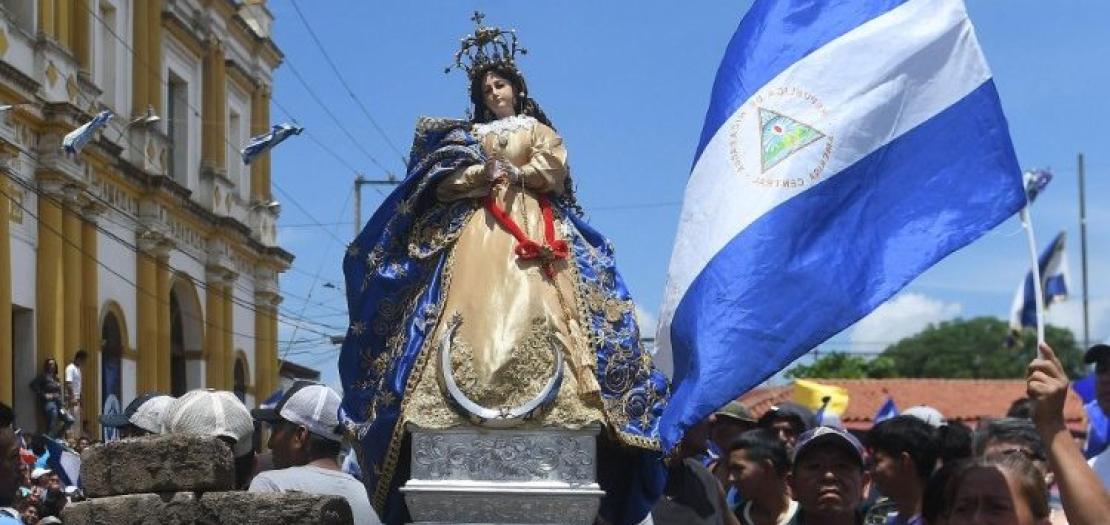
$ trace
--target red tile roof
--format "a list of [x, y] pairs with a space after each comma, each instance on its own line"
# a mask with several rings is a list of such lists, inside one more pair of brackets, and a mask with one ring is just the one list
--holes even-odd
[[[892, 397], [899, 411], [917, 405], [928, 405], [937, 409], [949, 420], [959, 420], [974, 428], [981, 418], [1003, 417], [1013, 400], [1026, 396], [1026, 385], [1023, 379], [897, 379], [811, 379], [816, 382], [845, 388], [849, 394], [849, 404], [841, 419], [848, 429], [865, 430], [871, 426], [873, 416], [888, 397]], [[738, 398], [757, 418], [775, 404], [791, 400], [793, 396], [793, 384], [756, 388]], [[1081, 399], [1070, 389], [1064, 408], [1066, 422], [1071, 432], [1086, 433], [1086, 419]]]

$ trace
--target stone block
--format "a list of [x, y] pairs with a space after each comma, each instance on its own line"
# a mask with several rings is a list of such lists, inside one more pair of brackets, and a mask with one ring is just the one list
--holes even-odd
[[353, 524], [352, 511], [347, 501], [343, 497], [295, 492], [273, 492], [269, 493], [247, 492], [212, 492], [201, 495], [200, 502], [206, 514], [216, 523], [230, 525], [245, 525], [249, 524], [270, 525], [346, 525]]
[[88, 500], [67, 505], [61, 515], [62, 521], [68, 525], [164, 525], [214, 523], [204, 512], [203, 508], [193, 493], [189, 492], [182, 493], [121, 495]]
[[82, 454], [81, 479], [86, 494], [91, 498], [130, 494], [219, 491], [232, 489], [234, 485], [234, 469], [231, 449], [217, 438], [192, 435], [161, 435], [127, 439], [91, 447]]

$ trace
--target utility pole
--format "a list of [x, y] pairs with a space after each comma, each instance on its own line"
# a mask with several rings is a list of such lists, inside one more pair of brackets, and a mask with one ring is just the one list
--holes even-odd
[[400, 183], [391, 172], [387, 172], [387, 179], [367, 179], [361, 173], [357, 173], [354, 182], [354, 199], [355, 203], [354, 208], [354, 237], [357, 237], [361, 230], [362, 226], [361, 199], [361, 188], [365, 185], [385, 185], [394, 186]]
[[1081, 247], [1081, 261], [1082, 283], [1083, 305], [1083, 349], [1090, 348], [1089, 327], [1088, 284], [1087, 253], [1086, 217], [1085, 208], [1085, 178], [1084, 155], [1079, 153], [1077, 159], [1077, 172], [1079, 188], [1079, 216]]

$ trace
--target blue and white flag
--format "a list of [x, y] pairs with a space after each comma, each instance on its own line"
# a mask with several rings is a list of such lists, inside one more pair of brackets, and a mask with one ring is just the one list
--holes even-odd
[[866, 315], [943, 257], [973, 241], [1018, 211], [1026, 201], [1022, 178], [993, 80], [961, 0], [875, 0], [863, 2], [799, 0], [757, 0], [739, 25], [720, 66], [687, 187], [660, 314], [657, 363], [673, 374], [673, 395], [660, 427], [665, 448], [671, 448], [690, 425], [769, 377], [806, 352]]
[[1046, 170], [1032, 170], [1024, 172], [1023, 176], [1028, 202], [1031, 204], [1047, 186], [1053, 177], [1052, 173]]
[[99, 113], [90, 121], [75, 129], [63, 137], [62, 146], [65, 152], [71, 154], [75, 154], [81, 150], [94, 136], [95, 132], [107, 124], [114, 115], [110, 110], [104, 110]]
[[899, 415], [899, 412], [892, 397], [888, 397], [878, 410], [873, 419], [873, 424], [877, 424], [883, 421], [890, 419]]
[[280, 388], [278, 388], [260, 404], [259, 408], [266, 409], [271, 409], [275, 408], [277, 404], [281, 399], [283, 395], [283, 390]]
[[[1066, 300], [1068, 292], [1068, 267], [1066, 255], [1066, 232], [1061, 231], [1046, 250], [1040, 256], [1038, 262], [1042, 284], [1044, 306], [1046, 310], [1053, 304]], [[1036, 309], [1033, 273], [1030, 269], [1020, 283], [1013, 300], [1011, 310], [1010, 327], [1012, 331], [1020, 333], [1024, 327], [1036, 327]]]
[[271, 149], [283, 141], [290, 136], [299, 134], [304, 131], [304, 128], [295, 124], [287, 123], [273, 125], [270, 132], [262, 135], [251, 137], [248, 144], [241, 152], [242, 159], [245, 165], [249, 165], [253, 159], [265, 151]]

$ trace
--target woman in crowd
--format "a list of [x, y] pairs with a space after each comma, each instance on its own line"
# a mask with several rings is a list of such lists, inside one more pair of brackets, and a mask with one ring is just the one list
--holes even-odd
[[1043, 476], [1026, 457], [1016, 454], [983, 457], [971, 462], [954, 477], [951, 490], [952, 498], [945, 524], [950, 525], [1045, 525], [1050, 524], [1047, 491]]
[[[37, 395], [41, 409], [46, 419], [47, 425], [47, 434], [52, 437], [56, 437], [67, 430], [74, 421], [64, 411], [62, 383], [59, 379], [57, 362], [52, 358], [47, 358], [44, 362], [42, 371], [30, 384], [32, 391]], [[54, 430], [60, 419], [63, 423], [63, 427], [59, 430]]]

